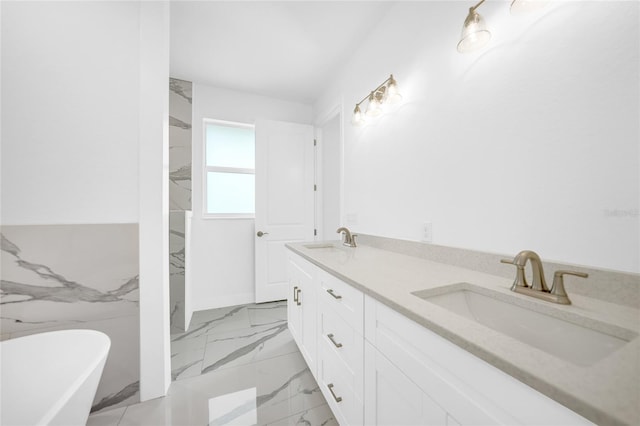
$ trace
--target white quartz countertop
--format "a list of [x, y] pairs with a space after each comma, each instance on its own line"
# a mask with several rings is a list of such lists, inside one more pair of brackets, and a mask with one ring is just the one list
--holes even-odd
[[[597, 424], [640, 424], [640, 338], [640, 310], [570, 293], [573, 304], [565, 306], [543, 301], [509, 291], [513, 280], [497, 276], [367, 246], [333, 249], [308, 249], [304, 242], [286, 246], [319, 267], [407, 317], [583, 416]], [[547, 353], [426, 301], [412, 294], [417, 291], [437, 288], [463, 282], [468, 283], [522, 299], [522, 303], [537, 304], [539, 309], [552, 309], [573, 317], [584, 318], [584, 322], [595, 321], [632, 331], [636, 337], [620, 349], [590, 366], [580, 366]]]

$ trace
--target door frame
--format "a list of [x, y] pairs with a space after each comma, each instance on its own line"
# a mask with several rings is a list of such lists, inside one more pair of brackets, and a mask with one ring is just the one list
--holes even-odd
[[[319, 118], [314, 122], [315, 136], [317, 143], [315, 151], [315, 181], [317, 184], [322, 182], [323, 174], [323, 142], [322, 128], [330, 121], [337, 117], [339, 121], [339, 139], [338, 143], [339, 167], [339, 198], [338, 202], [339, 206], [339, 222], [345, 224], [344, 203], [344, 110], [343, 99], [339, 98], [322, 114], [318, 115]], [[318, 235], [324, 235], [325, 231], [323, 228], [323, 200], [325, 192], [323, 185], [318, 185], [318, 189], [315, 193], [315, 225]]]

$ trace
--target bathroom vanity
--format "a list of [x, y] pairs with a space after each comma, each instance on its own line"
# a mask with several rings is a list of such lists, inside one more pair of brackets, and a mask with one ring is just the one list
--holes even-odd
[[509, 291], [512, 279], [467, 268], [363, 245], [356, 248], [342, 247], [339, 243], [287, 244], [287, 266], [289, 287], [288, 308], [289, 327], [309, 367], [340, 425], [369, 425], [564, 424], [640, 424], [639, 309], [578, 295], [570, 295], [574, 301], [570, 306], [555, 305]]

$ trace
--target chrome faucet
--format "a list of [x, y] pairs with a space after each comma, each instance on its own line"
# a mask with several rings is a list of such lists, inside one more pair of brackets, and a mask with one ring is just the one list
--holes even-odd
[[354, 239], [358, 236], [355, 234], [351, 234], [351, 232], [345, 227], [339, 227], [336, 232], [344, 234], [344, 238], [343, 245], [349, 247], [356, 247], [356, 239]]
[[[511, 288], [512, 291], [555, 303], [564, 304], [572, 304], [565, 290], [563, 276], [566, 275], [572, 275], [584, 278], [588, 278], [588, 274], [574, 271], [559, 270], [555, 272], [552, 286], [549, 290], [546, 284], [541, 258], [535, 252], [528, 250], [524, 250], [517, 254], [513, 260], [502, 259], [501, 262], [515, 265], [517, 269], [516, 273], [516, 277]], [[529, 285], [525, 276], [524, 269], [528, 261], [531, 263], [533, 275], [533, 283]]]

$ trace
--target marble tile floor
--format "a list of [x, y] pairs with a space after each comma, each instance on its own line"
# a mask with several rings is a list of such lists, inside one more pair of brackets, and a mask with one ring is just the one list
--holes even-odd
[[166, 397], [92, 414], [87, 424], [91, 426], [159, 425], [238, 425], [338, 425], [335, 420], [314, 379], [307, 367], [287, 327], [286, 318], [286, 302], [246, 305], [196, 312], [186, 333], [175, 330], [171, 337], [173, 381]]

